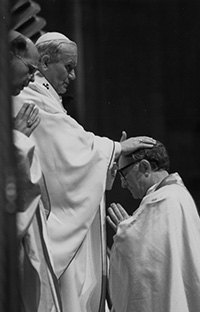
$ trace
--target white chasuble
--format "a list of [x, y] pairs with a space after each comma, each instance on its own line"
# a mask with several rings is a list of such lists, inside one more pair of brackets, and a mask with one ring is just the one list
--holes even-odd
[[48, 221], [48, 226], [51, 243], [51, 248], [57, 276], [60, 280], [64, 311], [75, 312], [99, 312], [104, 310], [104, 297], [105, 288], [103, 284], [104, 264], [103, 249], [104, 244], [102, 238], [103, 231], [102, 218], [102, 212], [100, 208], [104, 195], [106, 180], [107, 170], [113, 159], [114, 147], [114, 142], [107, 138], [103, 138], [86, 131], [72, 118], [64, 110], [59, 96], [44, 77], [37, 73], [35, 82], [23, 90], [19, 96], [15, 97], [15, 107], [20, 106], [25, 102], [34, 103], [40, 110], [41, 123], [34, 132], [32, 137], [35, 142], [37, 151], [46, 182], [51, 204], [51, 211]]
[[[20, 188], [21, 192], [20, 201], [20, 210], [17, 214], [17, 225], [19, 244], [20, 283], [21, 299], [21, 308], [23, 312], [61, 312], [59, 302], [60, 296], [57, 296], [57, 286], [54, 282], [51, 269], [53, 269], [53, 263], [49, 253], [48, 244], [48, 240], [45, 207], [49, 206], [46, 204], [41, 192], [43, 181], [41, 169], [38, 158], [35, 153], [35, 147], [32, 141], [27, 137], [14, 129], [14, 141], [16, 149], [18, 169], [21, 175], [20, 178]], [[47, 260], [50, 262], [48, 266]]]
[[195, 204], [191, 196], [183, 184], [178, 174], [173, 174], [168, 177], [169, 184], [153, 190], [144, 197], [139, 207], [130, 218], [120, 223], [116, 234], [114, 238], [114, 243], [111, 251], [110, 268], [110, 277], [109, 281], [111, 298], [113, 302], [114, 312], [200, 312], [200, 221]]

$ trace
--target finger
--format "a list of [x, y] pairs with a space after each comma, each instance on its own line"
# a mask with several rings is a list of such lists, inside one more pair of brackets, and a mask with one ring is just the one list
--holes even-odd
[[151, 143], [146, 144], [148, 143], [139, 143], [141, 144], [137, 147], [140, 148], [153, 148], [155, 144]]
[[27, 121], [27, 125], [31, 125], [38, 116], [39, 112], [39, 109], [35, 107], [30, 113], [30, 114]]
[[35, 120], [31, 123], [27, 124], [27, 128], [28, 127], [33, 131], [39, 124], [41, 120], [39, 116], [37, 116]]
[[119, 210], [121, 215], [122, 215], [123, 219], [127, 219], [129, 216], [125, 209], [118, 203], [117, 206]]
[[151, 144], [156, 144], [157, 141], [154, 139], [150, 137], [145, 136], [142, 136], [138, 137], [138, 139], [140, 143]]
[[127, 133], [124, 131], [122, 131], [122, 135], [120, 141], [121, 142], [127, 139]]
[[123, 216], [120, 211], [120, 210], [116, 204], [111, 204], [111, 208], [113, 211], [113, 213], [118, 222], [122, 221], [123, 220]]
[[34, 104], [28, 104], [28, 106], [24, 114], [24, 118], [26, 118], [26, 120], [30, 120], [28, 119], [31, 118], [32, 115], [35, 110], [37, 109]]
[[31, 135], [35, 128], [39, 125], [40, 121], [40, 118], [39, 115], [31, 126], [27, 126], [26, 131], [26, 135], [29, 136]]
[[39, 108], [35, 106], [34, 105], [34, 109], [31, 111], [30, 116], [31, 119], [33, 116], [33, 119], [35, 115], [36, 117], [39, 113]]
[[107, 216], [106, 219], [109, 224], [113, 229], [116, 233], [117, 227], [111, 219], [110, 216]]
[[121, 220], [119, 219], [112, 207], [110, 207], [108, 208], [108, 212], [109, 214], [111, 219], [116, 226], [118, 225]]
[[20, 110], [19, 111], [15, 119], [21, 119], [24, 115], [27, 109], [30, 104], [24, 103]]

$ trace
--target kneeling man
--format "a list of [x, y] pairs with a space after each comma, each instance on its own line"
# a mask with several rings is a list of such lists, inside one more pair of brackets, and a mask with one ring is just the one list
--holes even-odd
[[113, 311], [118, 312], [195, 312], [199, 310], [200, 302], [200, 222], [198, 213], [193, 199], [177, 172], [169, 175], [169, 159], [165, 147], [159, 142], [151, 149], [141, 149], [128, 156], [121, 156], [119, 162], [119, 171], [121, 175], [122, 187], [128, 188], [134, 198], [142, 199], [139, 207], [130, 217], [120, 204], [112, 203], [108, 210], [110, 215], [106, 218], [116, 231], [111, 251], [109, 284], [111, 297], [113, 305]]

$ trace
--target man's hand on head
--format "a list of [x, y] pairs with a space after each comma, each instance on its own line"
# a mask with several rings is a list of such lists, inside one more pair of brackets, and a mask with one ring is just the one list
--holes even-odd
[[34, 130], [39, 124], [40, 123], [39, 110], [40, 109], [36, 108], [34, 104], [31, 104], [25, 103], [22, 107], [13, 121], [13, 129], [17, 130], [29, 137]]
[[135, 151], [140, 148], [151, 148], [156, 144], [156, 140], [152, 138], [145, 136], [137, 136], [139, 137], [134, 137], [124, 140], [125, 141], [120, 141], [121, 147], [121, 154], [126, 155], [127, 155]]

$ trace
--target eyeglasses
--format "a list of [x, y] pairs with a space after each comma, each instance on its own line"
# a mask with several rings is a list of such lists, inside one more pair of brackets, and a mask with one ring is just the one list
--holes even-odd
[[[120, 177], [124, 180], [126, 180], [126, 178], [130, 171], [130, 170], [131, 169], [127, 170], [128, 168], [137, 164], [140, 163], [141, 159], [139, 160], [138, 160], [128, 165], [122, 169], [118, 169], [118, 171], [120, 175]], [[156, 170], [157, 171], [161, 168], [162, 168], [164, 167], [160, 167], [160, 166], [157, 160], [152, 158], [153, 159], [148, 160], [151, 165], [152, 170]]]
[[130, 167], [135, 165], [139, 163], [139, 161], [138, 161], [134, 163], [132, 163], [128, 165], [124, 168], [122, 169], [118, 169], [118, 171], [120, 175], [120, 177], [124, 180], [126, 180], [128, 173], [129, 175], [130, 169], [128, 170], [126, 169], [130, 168]]
[[38, 67], [22, 58], [22, 57], [18, 55], [14, 55], [20, 60], [21, 60], [28, 69], [29, 71], [29, 75], [31, 76], [35, 74], [35, 73], [38, 69]]

